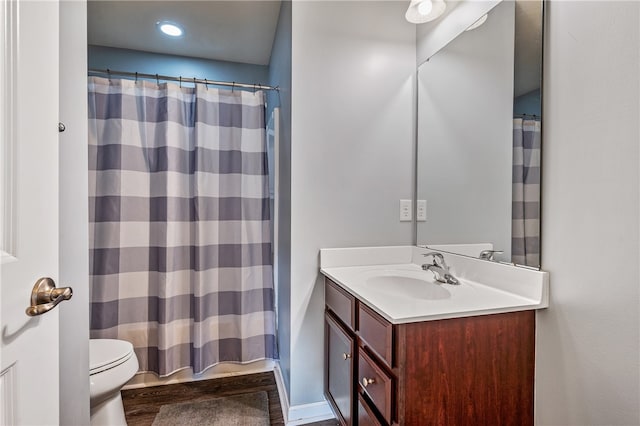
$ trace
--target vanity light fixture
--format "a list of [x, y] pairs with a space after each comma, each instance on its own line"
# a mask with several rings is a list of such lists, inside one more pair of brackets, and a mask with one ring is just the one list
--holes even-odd
[[443, 14], [446, 8], [445, 0], [412, 0], [405, 15], [405, 17], [409, 23], [419, 24], [429, 22], [435, 20]]
[[475, 22], [466, 29], [465, 31], [470, 31], [479, 27], [486, 22], [487, 18], [488, 18], [488, 14], [485, 14]]
[[161, 21], [156, 23], [160, 31], [165, 34], [172, 37], [180, 37], [183, 33], [183, 29], [179, 26], [174, 23], [165, 21]]

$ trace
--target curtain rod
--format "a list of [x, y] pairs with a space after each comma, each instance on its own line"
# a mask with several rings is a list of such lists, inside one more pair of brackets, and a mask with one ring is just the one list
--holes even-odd
[[140, 78], [155, 79], [159, 83], [160, 80], [167, 81], [172, 81], [190, 83], [198, 83], [207, 85], [209, 84], [213, 85], [234, 87], [254, 89], [279, 91], [279, 87], [263, 85], [259, 83], [253, 84], [233, 82], [209, 80], [205, 79], [177, 77], [155, 74], [140, 73], [136, 72], [117, 71], [108, 69], [104, 70], [100, 69], [89, 69], [88, 73], [96, 74], [113, 75]]

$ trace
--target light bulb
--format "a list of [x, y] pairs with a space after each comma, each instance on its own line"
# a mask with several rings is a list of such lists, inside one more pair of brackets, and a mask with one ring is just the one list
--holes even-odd
[[424, 0], [418, 4], [417, 9], [418, 13], [424, 16], [428, 15], [432, 10], [433, 8], [433, 4], [431, 0]]
[[166, 22], [158, 22], [159, 29], [165, 34], [173, 37], [177, 37], [182, 35], [183, 33], [183, 29], [178, 26], [172, 23]]
[[446, 8], [445, 0], [411, 0], [410, 4], [405, 15], [406, 20], [411, 23], [420, 24], [432, 21], [440, 17], [444, 12]]

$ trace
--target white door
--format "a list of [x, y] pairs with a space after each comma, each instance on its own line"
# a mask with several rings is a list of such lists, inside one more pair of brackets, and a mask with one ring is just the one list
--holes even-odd
[[58, 309], [65, 309], [65, 302], [48, 312], [34, 317], [27, 316], [25, 310], [29, 306], [32, 288], [39, 277], [51, 277], [60, 288], [63, 284], [58, 281], [58, 1], [0, 0], [2, 19], [1, 36], [0, 97], [0, 131], [2, 146], [0, 161], [0, 220], [2, 257], [0, 267], [0, 424], [33, 425], [59, 424], [59, 402]]

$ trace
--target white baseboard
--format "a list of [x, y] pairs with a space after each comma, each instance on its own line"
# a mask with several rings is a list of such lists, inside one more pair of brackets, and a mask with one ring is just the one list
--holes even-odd
[[273, 370], [277, 388], [283, 413], [285, 423], [286, 425], [289, 406], [288, 395], [285, 388], [284, 381], [279, 363], [277, 361]]
[[304, 425], [305, 424], [331, 419], [335, 417], [328, 403], [325, 401], [315, 403], [290, 406], [288, 396], [285, 387], [279, 363], [275, 363], [274, 374], [283, 412], [284, 422], [286, 426]]
[[323, 420], [334, 419], [335, 417], [329, 405], [326, 401], [289, 407], [288, 414], [285, 423], [287, 426], [302, 425], [310, 423], [318, 422]]

